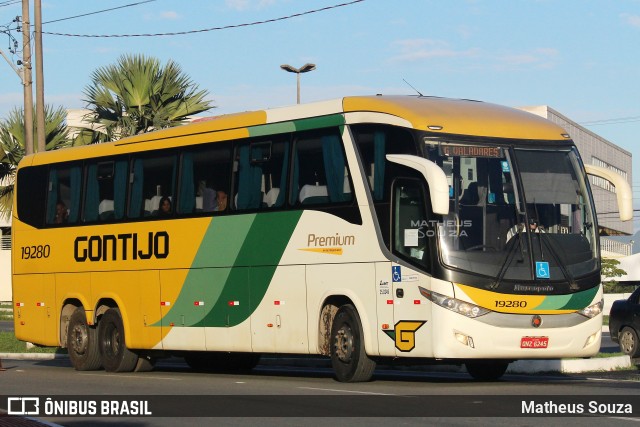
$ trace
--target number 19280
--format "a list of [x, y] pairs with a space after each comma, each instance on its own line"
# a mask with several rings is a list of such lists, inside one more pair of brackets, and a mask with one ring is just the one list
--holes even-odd
[[50, 255], [50, 245], [33, 245], [31, 246], [25, 246], [21, 248], [22, 259], [35, 259], [48, 258]]

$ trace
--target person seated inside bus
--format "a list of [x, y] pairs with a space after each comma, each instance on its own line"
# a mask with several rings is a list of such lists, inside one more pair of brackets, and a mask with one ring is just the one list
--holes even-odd
[[165, 196], [161, 198], [157, 215], [160, 217], [167, 217], [171, 216], [172, 212], [172, 205], [171, 200], [169, 197]]
[[207, 181], [203, 180], [199, 182], [198, 188], [197, 195], [202, 198], [202, 212], [211, 212], [217, 210], [217, 195], [215, 190], [208, 185]]
[[228, 196], [226, 192], [222, 190], [218, 190], [217, 193], [217, 197], [216, 201], [217, 201], [214, 211], [225, 211], [227, 207], [228, 201]]
[[[514, 236], [521, 233], [525, 232], [526, 228], [524, 223], [520, 223], [513, 226], [507, 233], [507, 242]], [[533, 218], [529, 218], [529, 226], [528, 228], [530, 233], [544, 233], [544, 227], [538, 224], [537, 220]]]
[[62, 200], [59, 200], [56, 205], [56, 212], [54, 220], [54, 223], [59, 224], [66, 223], [68, 219], [68, 211], [65, 204]]

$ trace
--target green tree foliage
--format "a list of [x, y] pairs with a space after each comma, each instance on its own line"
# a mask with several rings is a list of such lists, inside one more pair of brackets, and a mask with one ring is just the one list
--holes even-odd
[[[13, 198], [15, 175], [18, 164], [25, 154], [24, 112], [23, 108], [15, 108], [9, 113], [8, 117], [0, 121], [0, 216], [8, 218], [10, 214]], [[46, 150], [53, 150], [73, 145], [68, 136], [68, 130], [66, 124], [66, 112], [62, 107], [54, 108], [46, 104], [44, 109], [45, 117], [45, 138]], [[33, 118], [34, 140], [37, 140], [37, 133], [35, 122], [36, 115], [34, 110]]]
[[618, 267], [620, 263], [617, 259], [603, 258], [601, 262], [601, 274], [605, 293], [615, 293], [628, 291], [618, 284], [616, 278], [621, 276], [626, 275], [626, 271]]
[[213, 107], [205, 98], [209, 93], [205, 90], [200, 90], [175, 62], [170, 61], [163, 67], [158, 59], [141, 55], [124, 55], [119, 58], [117, 63], [99, 68], [91, 74], [91, 84], [85, 88], [86, 101], [91, 112], [85, 118], [93, 124], [93, 128], [85, 130], [79, 134], [78, 138], [86, 143], [113, 141], [125, 137], [182, 124], [187, 116], [194, 115], [207, 110]]

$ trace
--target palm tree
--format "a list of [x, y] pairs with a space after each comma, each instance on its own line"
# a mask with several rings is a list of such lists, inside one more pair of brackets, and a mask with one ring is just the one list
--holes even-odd
[[[11, 111], [6, 119], [0, 121], [0, 216], [8, 219], [11, 210], [16, 169], [18, 164], [25, 154], [24, 119], [24, 109], [16, 108]], [[61, 107], [55, 108], [45, 104], [45, 136], [46, 150], [52, 150], [70, 146], [72, 141], [68, 138], [68, 130], [65, 122], [66, 118], [66, 111]], [[32, 125], [34, 129], [34, 140], [37, 140], [35, 121], [36, 116], [34, 111], [34, 121]]]
[[90, 85], [85, 88], [86, 101], [91, 112], [87, 116], [88, 121], [94, 124], [93, 130], [86, 129], [78, 136], [86, 142], [99, 142], [112, 141], [125, 137], [182, 124], [187, 116], [194, 115], [212, 108], [212, 104], [204, 99], [209, 93], [205, 90], [200, 90], [175, 62], [170, 61], [163, 67], [158, 59], [141, 55], [124, 55], [119, 58], [117, 63], [99, 68], [92, 73]]

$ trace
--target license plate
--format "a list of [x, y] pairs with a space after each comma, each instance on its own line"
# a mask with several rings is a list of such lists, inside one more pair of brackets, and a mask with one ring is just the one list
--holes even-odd
[[521, 348], [547, 348], [549, 339], [548, 337], [521, 337]]

